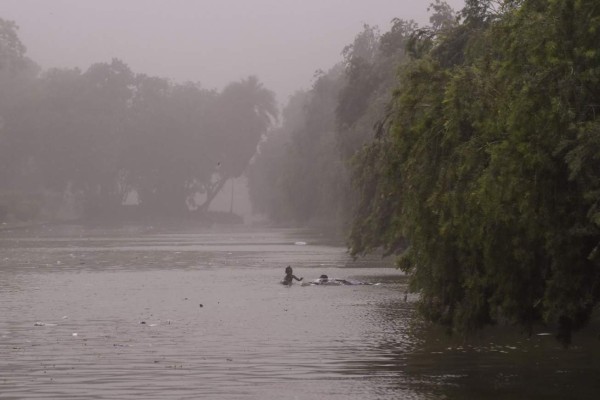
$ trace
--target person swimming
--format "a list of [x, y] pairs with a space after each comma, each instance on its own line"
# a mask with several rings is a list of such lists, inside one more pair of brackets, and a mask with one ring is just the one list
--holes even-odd
[[330, 278], [324, 274], [319, 277], [319, 278], [312, 281], [308, 283], [302, 285], [323, 285], [330, 286], [351, 285], [374, 285], [371, 283], [354, 280], [348, 279]]
[[293, 278], [294, 279], [298, 281], [302, 281], [304, 279], [302, 278], [297, 278], [293, 273], [292, 267], [288, 265], [285, 270], [286, 275], [284, 277], [282, 284], [290, 286], [293, 282]]

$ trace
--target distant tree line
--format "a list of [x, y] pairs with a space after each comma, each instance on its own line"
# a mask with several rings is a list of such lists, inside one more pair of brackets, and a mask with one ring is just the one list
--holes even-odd
[[[274, 94], [253, 77], [229, 84], [220, 92], [205, 89], [194, 83], [175, 84], [166, 79], [133, 73], [121, 60], [94, 64], [85, 71], [77, 69], [53, 69], [43, 72], [25, 56], [25, 47], [18, 39], [16, 23], [0, 19], [0, 206], [13, 208], [13, 213], [31, 199], [52, 194], [61, 202], [68, 198], [88, 217], [110, 216], [131, 196], [135, 196], [140, 208], [155, 215], [185, 215], [206, 211], [212, 200], [227, 180], [241, 176], [256, 151], [257, 144], [278, 117]], [[20, 192], [21, 206], [11, 207], [8, 199], [18, 197]]]
[[316, 76], [312, 89], [294, 96], [284, 111], [282, 126], [271, 132], [250, 172], [251, 196], [273, 220], [306, 223], [326, 218], [348, 232], [350, 252], [357, 256], [383, 249], [386, 254], [396, 254], [399, 267], [411, 275], [412, 288], [420, 293], [420, 308], [429, 319], [447, 325], [451, 330], [466, 333], [498, 322], [521, 325], [531, 331], [537, 322], [551, 325], [563, 343], [569, 343], [572, 332], [587, 324], [600, 299], [600, 46], [600, 9], [597, 0], [468, 0], [458, 16], [441, 0], [431, 4], [431, 25], [423, 29], [408, 21], [395, 20], [390, 31], [380, 35], [377, 29], [367, 26], [344, 51], [344, 63]]
[[268, 133], [267, 140], [260, 144], [258, 156], [249, 168], [250, 196], [257, 211], [266, 213], [273, 222], [335, 226], [342, 232], [351, 220], [357, 193], [351, 185], [351, 162], [362, 147], [373, 140], [373, 126], [385, 117], [396, 81], [396, 67], [407, 59], [405, 45], [417, 27], [414, 22], [395, 19], [391, 30], [382, 35], [376, 27], [366, 25], [351, 44], [342, 49], [343, 61], [326, 72], [320, 70], [315, 73], [313, 86], [310, 90], [299, 91], [291, 97], [282, 114], [282, 125]]

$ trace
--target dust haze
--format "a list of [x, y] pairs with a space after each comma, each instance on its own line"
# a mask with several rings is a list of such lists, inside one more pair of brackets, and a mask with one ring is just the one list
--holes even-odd
[[[268, 171], [285, 169], [264, 162], [282, 157], [281, 150], [269, 154], [268, 147], [284, 136], [291, 140], [293, 108], [306, 110], [310, 95], [299, 104], [298, 93], [311, 93], [324, 79], [338, 80], [338, 90], [343, 78], [337, 71], [344, 60], [360, 51], [360, 37], [371, 34], [374, 44], [384, 33], [404, 25], [392, 22], [396, 17], [407, 22], [406, 29], [429, 24], [429, 2], [402, 0], [350, 1], [336, 0], [316, 1], [268, 0], [240, 1], [157, 1], [1, 0], [0, 7], [2, 27], [0, 127], [2, 166], [0, 173], [0, 220], [12, 222], [33, 219], [75, 218], [84, 214], [98, 218], [156, 214], [185, 215], [192, 211], [204, 216], [209, 210], [232, 223], [258, 210], [262, 213], [294, 200], [280, 198], [274, 206], [267, 197], [282, 197], [274, 191], [286, 186], [281, 180], [302, 180], [290, 176], [305, 168], [288, 165], [284, 176], [271, 179]], [[389, 68], [379, 85], [389, 92], [395, 68]], [[287, 220], [308, 220], [309, 216], [287, 209]], [[263, 158], [249, 176], [247, 167], [254, 162], [261, 145]], [[464, 5], [462, 0], [447, 1], [457, 12]], [[331, 119], [314, 129], [330, 132]], [[336, 107], [331, 101], [327, 113], [332, 119]], [[302, 195], [310, 196], [314, 188], [301, 189]], [[299, 198], [295, 187], [287, 197]], [[339, 157], [330, 148], [329, 160]], [[268, 188], [260, 186], [269, 179]]]
[[[14, 21], [20, 26], [19, 35], [26, 46], [28, 56], [44, 67], [78, 67], [84, 70], [93, 63], [119, 58], [136, 72], [168, 78], [180, 82], [200, 82], [205, 89], [222, 88], [226, 83], [256, 74], [266, 86], [275, 92], [279, 103], [285, 103], [289, 95], [310, 85], [315, 70], [329, 68], [341, 59], [341, 51], [366, 24], [378, 26], [382, 31], [389, 29], [392, 18], [413, 19], [421, 25], [429, 23], [428, 1], [400, 0], [310, 0], [306, 1], [288, 0], [198, 0], [102, 0], [1, 0], [0, 17]], [[464, 0], [451, 0], [447, 3], [456, 10], [463, 8]]]

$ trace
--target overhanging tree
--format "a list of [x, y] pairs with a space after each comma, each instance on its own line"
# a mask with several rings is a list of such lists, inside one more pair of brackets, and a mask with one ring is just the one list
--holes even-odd
[[595, 1], [543, 1], [469, 1], [463, 13], [464, 22], [454, 29], [417, 37], [413, 43], [415, 59], [404, 69], [394, 101], [391, 127], [376, 144], [369, 146], [361, 157], [369, 165], [369, 153], [385, 145], [385, 161], [377, 163], [377, 182], [369, 183], [358, 174], [364, 207], [355, 225], [352, 244], [356, 254], [381, 245], [394, 252], [405, 239], [410, 245], [398, 264], [412, 275], [414, 288], [421, 292], [421, 307], [429, 317], [464, 333], [501, 320], [530, 327], [540, 321], [556, 326], [559, 339], [568, 344], [571, 332], [585, 325], [600, 297], [600, 265], [597, 248], [600, 238], [597, 215], [598, 189], [597, 149], [600, 57], [597, 48], [600, 32], [600, 11]]

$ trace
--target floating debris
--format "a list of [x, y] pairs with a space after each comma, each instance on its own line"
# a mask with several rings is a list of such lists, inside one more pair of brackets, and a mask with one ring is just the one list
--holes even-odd
[[57, 324], [46, 323], [39, 321], [38, 321], [33, 325], [38, 327], [49, 326], [57, 326]]

